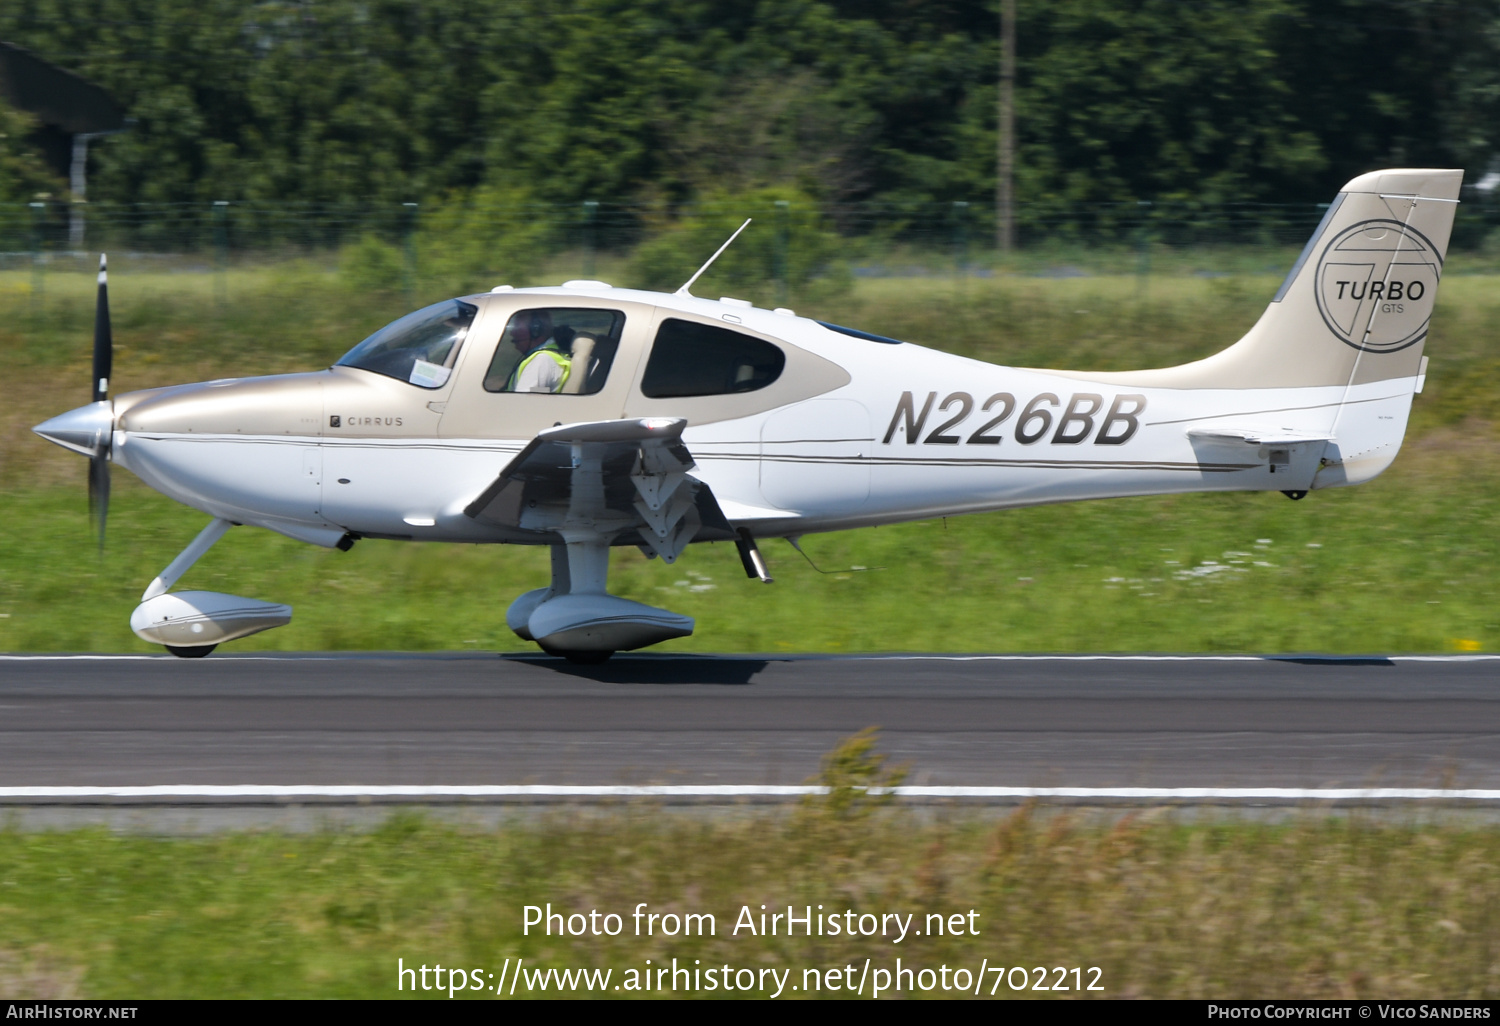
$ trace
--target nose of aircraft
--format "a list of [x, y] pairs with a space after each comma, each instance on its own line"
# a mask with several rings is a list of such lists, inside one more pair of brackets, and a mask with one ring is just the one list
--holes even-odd
[[34, 427], [32, 431], [49, 441], [87, 456], [97, 456], [109, 448], [114, 425], [114, 416], [111, 401], [104, 400], [85, 405], [52, 418]]

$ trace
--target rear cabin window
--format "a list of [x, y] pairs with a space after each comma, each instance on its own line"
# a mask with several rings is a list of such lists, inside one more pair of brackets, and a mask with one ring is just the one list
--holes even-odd
[[641, 392], [652, 399], [731, 394], [754, 391], [765, 387], [777, 380], [786, 365], [783, 350], [768, 342], [725, 328], [677, 319], [667, 319], [658, 331], [641, 384]]

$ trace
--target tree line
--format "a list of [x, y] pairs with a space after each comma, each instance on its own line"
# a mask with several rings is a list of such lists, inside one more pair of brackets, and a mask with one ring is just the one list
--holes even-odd
[[[0, 7], [0, 36], [106, 87], [134, 118], [131, 130], [93, 146], [88, 198], [113, 203], [251, 201], [323, 204], [449, 201], [480, 189], [524, 203], [625, 203], [668, 211], [697, 199], [783, 188], [823, 205], [993, 202], [999, 37], [997, 0], [11, 0]], [[1380, 165], [1466, 166], [1474, 177], [1494, 160], [1500, 135], [1500, 0], [1019, 0], [1016, 197], [1022, 208], [1068, 210], [1141, 201], [1195, 203], [1320, 202], [1352, 175]], [[0, 138], [0, 199], [25, 199], [38, 182], [12, 129]]]

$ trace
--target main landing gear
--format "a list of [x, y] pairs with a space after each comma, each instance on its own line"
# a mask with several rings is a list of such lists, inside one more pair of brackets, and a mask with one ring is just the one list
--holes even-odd
[[562, 656], [574, 664], [595, 665], [605, 662], [616, 651], [640, 648], [693, 633], [694, 618], [607, 594], [606, 589], [610, 538], [594, 531], [563, 528], [564, 543], [551, 545], [551, 585], [523, 594], [512, 603], [506, 613], [507, 626], [520, 637], [536, 642], [546, 653]]

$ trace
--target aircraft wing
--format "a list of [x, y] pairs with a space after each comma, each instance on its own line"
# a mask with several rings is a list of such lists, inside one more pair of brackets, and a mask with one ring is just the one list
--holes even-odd
[[570, 528], [612, 535], [616, 544], [635, 544], [671, 563], [691, 540], [735, 540], [737, 536], [707, 485], [690, 474], [697, 464], [680, 438], [687, 421], [679, 418], [639, 418], [560, 425], [540, 432], [463, 511], [478, 522], [554, 535]]

